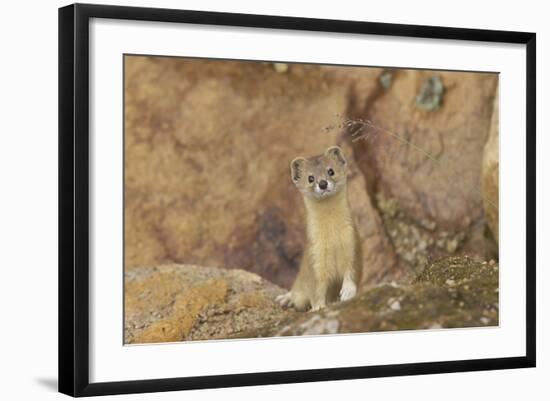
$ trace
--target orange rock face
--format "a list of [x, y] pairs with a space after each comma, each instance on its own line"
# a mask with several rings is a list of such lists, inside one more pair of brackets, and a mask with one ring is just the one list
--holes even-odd
[[[298, 267], [304, 242], [304, 212], [301, 198], [290, 180], [289, 163], [295, 156], [320, 154], [328, 146], [343, 142], [335, 126], [346, 107], [346, 94], [348, 90], [340, 71], [312, 66], [291, 66], [285, 73], [279, 73], [269, 64], [140, 57], [128, 57], [126, 61], [125, 160], [125, 231], [126, 267], [173, 262], [240, 268], [256, 272], [282, 286], [290, 287]], [[358, 169], [353, 169], [350, 178], [350, 197], [365, 236], [367, 261], [371, 266], [375, 247], [382, 248], [377, 225], [377, 217], [364, 190], [364, 179]]]
[[[402, 220], [421, 231], [412, 250], [437, 248], [437, 240], [445, 233], [441, 248], [452, 253], [466, 249], [483, 254], [485, 245], [479, 234], [485, 222], [481, 192], [481, 168], [483, 149], [488, 135], [497, 80], [495, 75], [420, 71], [388, 71], [372, 68], [327, 67], [310, 65], [276, 66], [266, 63], [127, 56], [125, 62], [125, 264], [127, 271], [143, 266], [176, 263], [243, 269], [254, 272], [283, 287], [290, 288], [298, 267], [304, 242], [305, 217], [301, 198], [290, 180], [289, 163], [295, 157], [319, 154], [330, 145], [338, 144], [343, 147], [351, 165], [348, 185], [349, 197], [362, 240], [366, 282], [405, 278], [412, 263], [407, 263], [409, 248], [401, 243], [415, 233], [391, 228]], [[397, 133], [433, 156], [436, 161], [385, 133], [354, 142], [349, 129], [341, 124], [348, 118], [364, 118], [387, 131]], [[444, 89], [438, 101], [436, 85], [417, 100], [426, 78], [439, 75]], [[394, 203], [394, 218], [383, 207], [380, 196]], [[427, 225], [426, 247], [422, 248], [423, 231]]]
[[[486, 225], [481, 178], [483, 156], [494, 112], [493, 104], [499, 76], [491, 74], [404, 70], [391, 70], [391, 84], [384, 86], [381, 82], [378, 88], [368, 93], [354, 91], [349, 97], [348, 115], [351, 119], [362, 120], [348, 125], [349, 134], [354, 137], [355, 158], [369, 184], [368, 193], [376, 198], [375, 204], [388, 219], [386, 227], [399, 255], [408, 262], [419, 263], [418, 254], [441, 256], [466, 251], [486, 257], [488, 246], [483, 234]], [[387, 202], [395, 209], [388, 214]]]

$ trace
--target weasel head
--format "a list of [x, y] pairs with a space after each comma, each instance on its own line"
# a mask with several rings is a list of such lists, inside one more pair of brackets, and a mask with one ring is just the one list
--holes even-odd
[[336, 146], [332, 146], [327, 149], [324, 154], [312, 157], [308, 159], [301, 157], [296, 158], [290, 163], [291, 171], [291, 179], [301, 193], [305, 196], [317, 200], [323, 200], [331, 197], [345, 189], [347, 178], [347, 162], [340, 147]]

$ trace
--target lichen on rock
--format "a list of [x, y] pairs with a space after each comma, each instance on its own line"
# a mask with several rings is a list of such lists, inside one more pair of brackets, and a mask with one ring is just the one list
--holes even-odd
[[385, 69], [382, 73], [379, 78], [379, 81], [381, 85], [385, 90], [389, 90], [391, 88], [393, 77], [391, 69]]
[[283, 311], [273, 299], [284, 291], [255, 274], [240, 270], [232, 270], [186, 265], [166, 265], [152, 268], [134, 268], [125, 274], [125, 343], [144, 343], [167, 342], [226, 338], [277, 319], [284, 315], [288, 315], [288, 311]]
[[419, 108], [424, 109], [430, 111], [438, 110], [442, 102], [445, 89], [440, 77], [435, 75], [426, 79], [421, 87], [420, 91], [416, 97], [416, 104]]
[[495, 261], [485, 262], [477, 262], [466, 256], [441, 259], [428, 265], [408, 284], [386, 283], [366, 288], [355, 298], [347, 302], [333, 304], [320, 312], [294, 314], [285, 318], [276, 326], [271, 324], [238, 334], [239, 338], [254, 337], [376, 332], [386, 331], [493, 326], [498, 325], [499, 292], [498, 287], [498, 265]]
[[444, 258], [429, 264], [407, 284], [392, 282], [366, 287], [353, 300], [333, 304], [318, 312], [296, 312], [292, 308], [282, 309], [273, 299], [284, 291], [254, 274], [244, 271], [181, 265], [170, 265], [151, 268], [134, 269], [126, 275], [125, 343], [140, 343], [282, 336], [312, 335], [401, 330], [493, 326], [498, 324], [499, 289], [498, 284], [498, 265], [495, 261], [477, 262], [466, 256]]

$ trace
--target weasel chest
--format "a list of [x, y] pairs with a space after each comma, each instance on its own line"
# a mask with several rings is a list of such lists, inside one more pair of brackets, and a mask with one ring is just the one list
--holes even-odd
[[340, 216], [328, 216], [322, 222], [322, 224], [312, 224], [309, 231], [309, 238], [311, 249], [311, 254], [315, 267], [322, 275], [335, 276], [341, 277], [343, 273], [353, 265], [353, 259], [355, 252], [355, 237], [353, 224], [348, 219], [344, 219]]

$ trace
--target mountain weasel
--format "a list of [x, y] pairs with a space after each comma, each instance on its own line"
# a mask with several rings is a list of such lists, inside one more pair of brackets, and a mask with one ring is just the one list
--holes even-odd
[[329, 302], [344, 301], [353, 298], [356, 294], [362, 268], [362, 260], [360, 243], [347, 197], [347, 162], [340, 147], [332, 146], [327, 149], [324, 154], [307, 159], [299, 157], [291, 161], [291, 179], [303, 196], [306, 212], [307, 241], [298, 274], [290, 292], [277, 297], [277, 301], [283, 306], [292, 306], [301, 312], [310, 309], [315, 311], [325, 307]]

